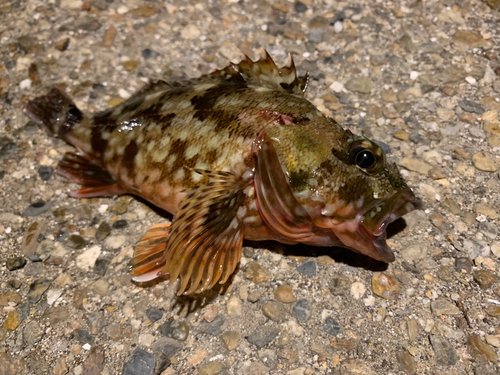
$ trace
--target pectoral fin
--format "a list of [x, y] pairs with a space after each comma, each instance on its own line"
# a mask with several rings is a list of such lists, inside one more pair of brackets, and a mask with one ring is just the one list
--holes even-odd
[[[225, 283], [234, 271], [241, 257], [243, 235], [238, 210], [244, 204], [245, 198], [244, 189], [248, 183], [230, 173], [220, 172], [196, 171], [204, 176], [205, 183], [189, 191], [182, 202], [170, 228], [168, 236], [162, 239], [153, 235], [153, 239], [148, 239], [149, 231], [141, 241], [134, 255], [132, 274], [134, 280], [142, 278], [141, 273], [150, 277], [168, 276], [171, 283], [180, 277], [180, 283], [178, 295], [198, 293], [211, 288], [218, 282]], [[163, 245], [165, 250], [160, 250]]]

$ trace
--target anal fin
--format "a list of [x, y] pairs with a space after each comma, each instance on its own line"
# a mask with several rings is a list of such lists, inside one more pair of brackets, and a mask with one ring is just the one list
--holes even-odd
[[97, 165], [88, 157], [71, 152], [67, 152], [58, 165], [58, 174], [71, 181], [83, 185], [80, 189], [70, 193], [70, 196], [79, 198], [102, 197], [119, 195], [126, 193], [117, 183], [115, 179], [106, 171], [101, 166]]
[[135, 249], [133, 259], [130, 266], [130, 274], [134, 282], [146, 282], [157, 278], [159, 273], [165, 264], [165, 253], [167, 238], [170, 228], [170, 223], [164, 223], [151, 226], [143, 237], [139, 240]]

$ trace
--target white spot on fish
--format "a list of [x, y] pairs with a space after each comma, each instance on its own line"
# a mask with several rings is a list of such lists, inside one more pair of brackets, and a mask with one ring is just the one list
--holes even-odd
[[179, 182], [180, 182], [184, 179], [185, 175], [185, 170], [184, 168], [180, 168], [174, 173], [173, 177], [174, 181]]
[[199, 145], [193, 144], [195, 145], [190, 145], [186, 148], [185, 153], [184, 155], [186, 159], [190, 159], [196, 156], [200, 151], [201, 147]]
[[240, 206], [237, 211], [237, 212], [236, 216], [240, 219], [244, 217], [246, 214], [247, 210], [245, 206]]
[[138, 152], [135, 157], [134, 160], [135, 166], [140, 168], [141, 167], [144, 165], [144, 157], [142, 152]]
[[[175, 154], [169, 156], [167, 161], [166, 164], [167, 168], [170, 170], [171, 170], [177, 158], [177, 155]], [[166, 155], [165, 156], [161, 161], [163, 161], [165, 159]]]
[[102, 131], [101, 138], [104, 140], [108, 140], [111, 134], [110, 132], [106, 131], [104, 131], [103, 133]]

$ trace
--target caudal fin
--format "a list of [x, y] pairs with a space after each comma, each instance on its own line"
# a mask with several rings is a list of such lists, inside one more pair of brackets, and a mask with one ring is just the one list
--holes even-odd
[[76, 124], [80, 122], [83, 117], [82, 113], [68, 96], [68, 95], [55, 86], [47, 95], [36, 98], [28, 102], [24, 109], [25, 115], [51, 135], [60, 137], [64, 139], [65, 134]]

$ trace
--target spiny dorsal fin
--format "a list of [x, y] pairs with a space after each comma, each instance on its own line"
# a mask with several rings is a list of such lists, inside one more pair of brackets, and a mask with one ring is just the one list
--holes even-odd
[[284, 67], [278, 68], [269, 54], [262, 48], [261, 51], [261, 58], [256, 61], [252, 61], [248, 56], [244, 55], [244, 59], [240, 63], [236, 64], [232, 63], [222, 70], [217, 70], [207, 75], [200, 77], [200, 80], [223, 79], [229, 81], [241, 81], [251, 85], [259, 86], [287, 92], [294, 94], [299, 94], [303, 96], [308, 84], [309, 76], [307, 72], [303, 77], [298, 77], [293, 59], [289, 53], [287, 62]]

